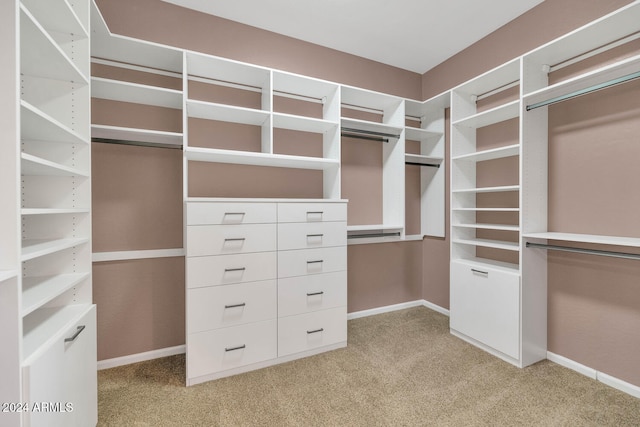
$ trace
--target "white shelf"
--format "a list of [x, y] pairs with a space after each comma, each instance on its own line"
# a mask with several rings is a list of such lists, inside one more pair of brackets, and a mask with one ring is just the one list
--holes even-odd
[[411, 154], [406, 153], [405, 156], [405, 162], [409, 162], [414, 163], [425, 165], [440, 165], [444, 159], [440, 157], [428, 156], [425, 155]]
[[409, 140], [422, 141], [434, 140], [442, 137], [444, 133], [431, 131], [423, 129], [412, 127], [405, 127], [405, 139]]
[[337, 91], [339, 86], [335, 83], [317, 79], [274, 70], [273, 75], [273, 86], [274, 94], [278, 96], [277, 92], [282, 92], [287, 94], [298, 95], [304, 97], [308, 97], [323, 102]]
[[324, 170], [339, 167], [339, 161], [331, 159], [286, 155], [226, 150], [190, 147], [185, 150], [185, 155], [187, 160], [196, 161], [226, 163], [262, 166], [291, 168], [321, 170]]
[[70, 214], [86, 214], [90, 213], [90, 209], [66, 208], [22, 208], [21, 211], [21, 215], [25, 216], [40, 215], [47, 215]]
[[183, 135], [182, 133], [130, 128], [92, 124], [91, 129], [92, 138], [120, 141], [127, 141], [148, 143], [175, 146], [181, 146], [183, 143]]
[[88, 38], [88, 32], [67, 0], [49, 0], [45, 2], [38, 0], [21, 0], [21, 2], [46, 29], [66, 33], [70, 33], [83, 38]]
[[346, 107], [355, 106], [378, 110], [381, 112], [397, 108], [403, 101], [401, 98], [386, 94], [349, 86], [341, 86], [341, 103]]
[[46, 350], [46, 344], [51, 340], [56, 339], [60, 339], [59, 334], [69, 328], [89, 310], [92, 305], [72, 305], [54, 308], [42, 308], [35, 311], [23, 319], [23, 365], [29, 364], [32, 358], [38, 357], [38, 352]]
[[523, 238], [536, 239], [556, 240], [572, 242], [611, 245], [633, 247], [640, 247], [640, 238], [624, 237], [601, 235], [580, 234], [574, 233], [550, 232], [544, 232], [540, 233], [531, 233], [523, 234]]
[[489, 160], [508, 157], [515, 156], [519, 155], [520, 146], [521, 145], [517, 144], [507, 146], [466, 154], [453, 157], [452, 160], [484, 161]]
[[79, 144], [88, 144], [88, 141], [79, 134], [73, 130], [31, 104], [21, 99], [21, 136], [22, 140], [29, 140], [50, 141], [62, 143]]
[[227, 105], [194, 100], [187, 100], [186, 106], [188, 117], [237, 123], [261, 126], [268, 122], [270, 115], [267, 111]]
[[511, 231], [519, 231], [520, 227], [516, 225], [487, 224], [485, 223], [471, 223], [467, 224], [463, 223], [459, 223], [457, 224], [453, 224], [453, 227], [465, 228], [480, 229], [492, 230]]
[[90, 273], [75, 273], [73, 274], [63, 274], [54, 276], [34, 277], [27, 277], [23, 278], [22, 307], [22, 317], [26, 316], [53, 299], [62, 294], [90, 276]]
[[64, 239], [44, 240], [40, 239], [26, 240], [22, 240], [22, 250], [21, 261], [26, 261], [54, 253], [87, 243], [90, 238], [66, 238]]
[[401, 225], [399, 225], [371, 224], [373, 225], [351, 225], [347, 226], [347, 232], [363, 232], [367, 231], [374, 232], [386, 232], [401, 231], [404, 227]]
[[21, 171], [22, 175], [43, 176], [73, 176], [88, 177], [89, 175], [85, 172], [75, 168], [63, 165], [25, 153], [21, 153]]
[[176, 109], [182, 109], [183, 98], [181, 91], [153, 86], [96, 77], [92, 77], [91, 82], [91, 96], [95, 98], [157, 106]]
[[506, 104], [490, 109], [456, 121], [452, 123], [455, 126], [459, 126], [473, 128], [479, 128], [502, 122], [511, 119], [518, 117], [520, 112], [520, 101], [516, 100]]
[[456, 193], [479, 193], [498, 192], [519, 191], [520, 187], [519, 185], [509, 185], [511, 186], [506, 186], [486, 187], [466, 189], [454, 190], [451, 192]]
[[16, 270], [0, 270], [0, 283], [4, 282], [6, 281], [17, 277], [18, 273]]
[[210, 83], [216, 84], [216, 80], [222, 82], [242, 85], [260, 89], [269, 87], [271, 73], [269, 69], [229, 60], [192, 52], [187, 52], [186, 57], [186, 68], [185, 72], [190, 76], [206, 78], [214, 80]]
[[519, 274], [520, 272], [519, 265], [517, 264], [510, 263], [488, 259], [476, 257], [470, 257], [468, 258], [463, 258], [453, 259], [453, 261], [461, 261], [471, 266], [481, 268], [490, 267], [496, 270], [501, 271], [508, 273], [515, 274]]
[[273, 128], [279, 128], [300, 131], [318, 133], [324, 133], [336, 128], [339, 123], [320, 119], [292, 115], [280, 113], [273, 113]]
[[507, 250], [512, 251], [519, 251], [519, 244], [517, 243], [503, 241], [484, 239], [478, 239], [472, 238], [464, 239], [461, 238], [457, 239], [452, 239], [452, 243], [469, 245], [483, 247], [499, 249]]
[[21, 49], [21, 72], [22, 74], [64, 81], [68, 81], [80, 84], [89, 84], [88, 79], [68, 57], [46, 31], [35, 19], [31, 13], [21, 4], [21, 18], [20, 22], [21, 34], [21, 42], [25, 48]]
[[370, 132], [378, 132], [388, 134], [396, 135], [397, 138], [402, 134], [403, 127], [393, 126], [381, 123], [367, 121], [363, 120], [347, 118], [342, 117], [341, 122], [341, 126], [346, 128], [350, 128]]
[[519, 80], [520, 70], [520, 59], [517, 58], [486, 72], [479, 76], [453, 89], [455, 91], [464, 93], [468, 95], [478, 96], [502, 87]]

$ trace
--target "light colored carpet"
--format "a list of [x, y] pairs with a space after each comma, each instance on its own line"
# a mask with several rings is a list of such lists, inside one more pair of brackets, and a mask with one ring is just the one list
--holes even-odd
[[532, 426], [640, 426], [640, 400], [546, 360], [525, 369], [518, 369], [450, 335], [447, 317], [422, 307], [348, 321], [348, 348], [244, 374], [185, 388], [184, 354], [106, 370], [99, 371], [99, 426]]

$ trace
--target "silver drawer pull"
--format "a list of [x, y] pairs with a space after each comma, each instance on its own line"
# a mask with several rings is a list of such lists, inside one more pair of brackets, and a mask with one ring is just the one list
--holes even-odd
[[324, 330], [323, 328], [318, 328], [320, 329], [311, 330], [309, 331], [308, 329], [307, 334], [313, 334], [321, 332], [325, 331]]
[[307, 215], [322, 215], [323, 213], [323, 211], [307, 211]]
[[75, 341], [75, 340], [85, 328], [87, 326], [83, 325], [80, 325], [82, 326], [78, 326], [76, 332], [71, 337], [67, 338], [65, 338], [64, 342], [71, 342]]
[[245, 346], [244, 344], [239, 346], [233, 347], [225, 348], [225, 352], [229, 352], [239, 350], [244, 349], [246, 348], [246, 344]]
[[307, 234], [307, 238], [316, 237], [323, 237], [323, 234]]
[[225, 212], [224, 216], [229, 215], [245, 215], [245, 212]]
[[227, 272], [244, 271], [246, 270], [246, 267], [242, 267], [240, 268], [227, 268], [223, 271]]
[[226, 238], [225, 237], [224, 242], [241, 241], [245, 241], [247, 239], [245, 238]]
[[323, 263], [323, 260], [314, 260], [310, 261], [307, 261], [307, 264], [312, 264]]
[[225, 305], [225, 309], [233, 308], [244, 307], [246, 306], [246, 303], [241, 303], [237, 304]]
[[307, 296], [312, 296], [323, 295], [324, 292], [322, 291], [317, 292], [307, 293]]
[[490, 274], [489, 273], [488, 271], [485, 271], [474, 269], [472, 267], [471, 271], [475, 273], [486, 275]]

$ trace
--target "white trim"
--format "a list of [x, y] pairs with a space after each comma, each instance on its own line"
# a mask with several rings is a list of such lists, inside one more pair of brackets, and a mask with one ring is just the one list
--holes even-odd
[[125, 356], [109, 359], [102, 360], [97, 362], [97, 369], [101, 370], [145, 361], [186, 353], [186, 345], [177, 346], [161, 349]]
[[447, 316], [449, 316], [449, 310], [428, 301], [422, 299], [413, 301], [380, 307], [349, 313], [347, 315], [347, 319], [349, 320], [381, 314], [415, 307], [422, 306]]
[[547, 359], [562, 366], [577, 372], [630, 395], [637, 398], [640, 398], [640, 387], [617, 378], [603, 373], [567, 358], [551, 352], [547, 352]]
[[451, 315], [450, 314], [449, 310], [435, 304], [431, 302], [424, 300], [422, 300], [422, 305], [425, 307], [449, 317]]
[[176, 248], [174, 249], [142, 250], [130, 251], [99, 252], [94, 252], [92, 255], [92, 262], [100, 262], [124, 260], [147, 259], [155, 258], [178, 257], [186, 256], [183, 248]]

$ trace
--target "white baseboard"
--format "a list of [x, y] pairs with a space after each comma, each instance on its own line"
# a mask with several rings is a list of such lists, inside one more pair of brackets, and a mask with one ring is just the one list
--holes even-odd
[[186, 351], [186, 346], [184, 345], [161, 349], [115, 358], [98, 361], [96, 369], [101, 370], [140, 362], [185, 353]]
[[391, 305], [365, 310], [349, 313], [347, 316], [348, 320], [371, 316], [374, 315], [391, 312], [414, 307], [423, 306], [430, 309], [445, 315], [449, 317], [449, 310], [443, 308], [425, 300], [416, 300], [408, 302]]
[[564, 357], [547, 351], [547, 359], [553, 362], [582, 374], [590, 378], [594, 379], [637, 398], [640, 398], [640, 387], [629, 383], [615, 377], [608, 375]]

